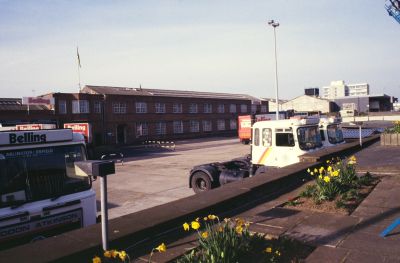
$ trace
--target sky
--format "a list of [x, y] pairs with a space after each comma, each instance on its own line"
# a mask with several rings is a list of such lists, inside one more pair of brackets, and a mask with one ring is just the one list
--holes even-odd
[[[123, 87], [183, 90], [248, 94], [260, 98], [275, 97], [275, 75], [274, 30], [267, 22], [273, 19], [281, 24], [276, 30], [279, 99], [291, 99], [304, 94], [304, 88], [328, 86], [331, 81], [344, 80], [346, 84], [369, 83], [371, 94], [385, 94], [400, 97], [399, 53], [400, 41], [400, 25], [386, 13], [383, 0], [262, 0], [201, 0], [129, 0], [82, 0], [78, 1], [62, 0], [0, 0], [0, 97], [14, 97], [35, 96], [52, 92], [78, 92], [79, 84]], [[78, 69], [77, 46], [82, 67]]]

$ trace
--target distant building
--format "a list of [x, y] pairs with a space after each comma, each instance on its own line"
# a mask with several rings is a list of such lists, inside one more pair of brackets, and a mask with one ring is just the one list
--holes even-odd
[[342, 80], [338, 81], [332, 81], [329, 86], [326, 86], [322, 88], [322, 92], [321, 97], [327, 99], [334, 99], [344, 97], [353, 96], [365, 96], [369, 95], [369, 84], [367, 83], [355, 84], [348, 84], [348, 85]]
[[326, 99], [319, 98], [312, 96], [303, 95], [293, 99], [282, 104], [282, 110], [293, 110], [296, 112], [316, 112], [327, 113], [331, 112], [336, 111], [338, 110], [334, 102], [331, 101]]
[[353, 96], [349, 96], [340, 98], [336, 98], [334, 101], [340, 108], [345, 110], [349, 109], [357, 111], [358, 113], [377, 112], [385, 111], [389, 111], [393, 110], [393, 102], [398, 100], [396, 98], [383, 94], [381, 95], [375, 95]]
[[319, 88], [306, 88], [305, 91], [305, 95], [319, 97]]

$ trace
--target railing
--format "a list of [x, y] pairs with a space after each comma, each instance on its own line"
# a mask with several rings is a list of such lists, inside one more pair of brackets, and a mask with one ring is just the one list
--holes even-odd
[[167, 141], [151, 140], [147, 140], [149, 141], [145, 141], [141, 144], [143, 144], [145, 148], [164, 148], [168, 149], [175, 150], [176, 147], [175, 142], [171, 141]]

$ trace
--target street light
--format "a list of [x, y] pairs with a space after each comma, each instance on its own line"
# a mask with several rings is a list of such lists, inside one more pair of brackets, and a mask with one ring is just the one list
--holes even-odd
[[279, 25], [279, 23], [273, 20], [269, 20], [271, 21], [268, 21], [268, 25], [271, 25], [274, 29], [274, 34], [275, 52], [275, 77], [276, 95], [276, 120], [279, 120], [279, 105], [278, 88], [278, 80], [277, 63], [277, 57], [276, 40], [276, 27], [280, 26]]

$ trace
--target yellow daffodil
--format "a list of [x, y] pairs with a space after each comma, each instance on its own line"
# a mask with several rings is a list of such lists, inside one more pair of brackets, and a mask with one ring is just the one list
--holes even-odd
[[282, 254], [277, 250], [276, 252], [275, 250], [275, 254], [279, 256]]
[[165, 252], [166, 250], [167, 249], [165, 244], [163, 242], [162, 245], [161, 243], [158, 247], [154, 248], [160, 252]]
[[314, 173], [317, 173], [318, 171], [318, 169], [316, 168], [314, 168]]
[[204, 217], [203, 220], [206, 221], [208, 220], [208, 217]]
[[201, 236], [202, 238], [206, 239], [208, 236], [208, 232], [206, 231], [202, 233]]
[[200, 228], [200, 223], [197, 221], [192, 221], [191, 224], [192, 229], [196, 230]]
[[126, 252], [124, 251], [120, 251], [119, 253], [119, 257], [122, 261], [126, 261], [125, 260], [127, 256]]
[[236, 218], [236, 225], [241, 226], [246, 222], [244, 220], [240, 218]]
[[208, 219], [213, 220], [218, 219], [218, 216], [214, 215], [210, 215], [212, 214], [208, 215]]
[[324, 178], [323, 178], [326, 183], [330, 182], [330, 177], [328, 176], [324, 176]]
[[339, 172], [340, 171], [336, 170], [332, 172], [332, 176], [335, 177], [339, 176]]
[[245, 222], [245, 226], [247, 229], [250, 225], [250, 222], [246, 221], [248, 222]]
[[96, 256], [92, 259], [92, 263], [101, 263], [102, 262], [100, 257]]
[[314, 176], [314, 172], [310, 172], [310, 175], [313, 176]]
[[198, 217], [194, 220], [198, 222], [200, 219], [199, 217]]
[[235, 230], [237, 234], [241, 234], [243, 232], [243, 228], [242, 225], [237, 225], [235, 228]]
[[326, 163], [329, 164], [330, 162], [330, 160], [327, 160]]
[[185, 222], [183, 225], [184, 231], [189, 231], [190, 229], [190, 228], [189, 224]]
[[322, 175], [319, 175], [318, 178], [321, 179], [323, 178]]
[[267, 247], [265, 250], [265, 252], [270, 253], [272, 252], [272, 248], [271, 247]]
[[357, 160], [355, 156], [354, 155], [350, 157], [348, 163], [349, 164], [356, 164]]
[[223, 227], [220, 226], [218, 229], [218, 232], [223, 232]]
[[112, 257], [111, 252], [112, 251], [106, 250], [104, 253], [104, 257], [109, 258], [111, 258]]
[[330, 172], [332, 171], [332, 167], [330, 166], [328, 166], [327, 171]]
[[326, 168], [322, 167], [319, 169], [319, 173], [323, 173], [323, 172], [325, 169]]
[[308, 168], [307, 171], [309, 174], [311, 172], [310, 168]]

